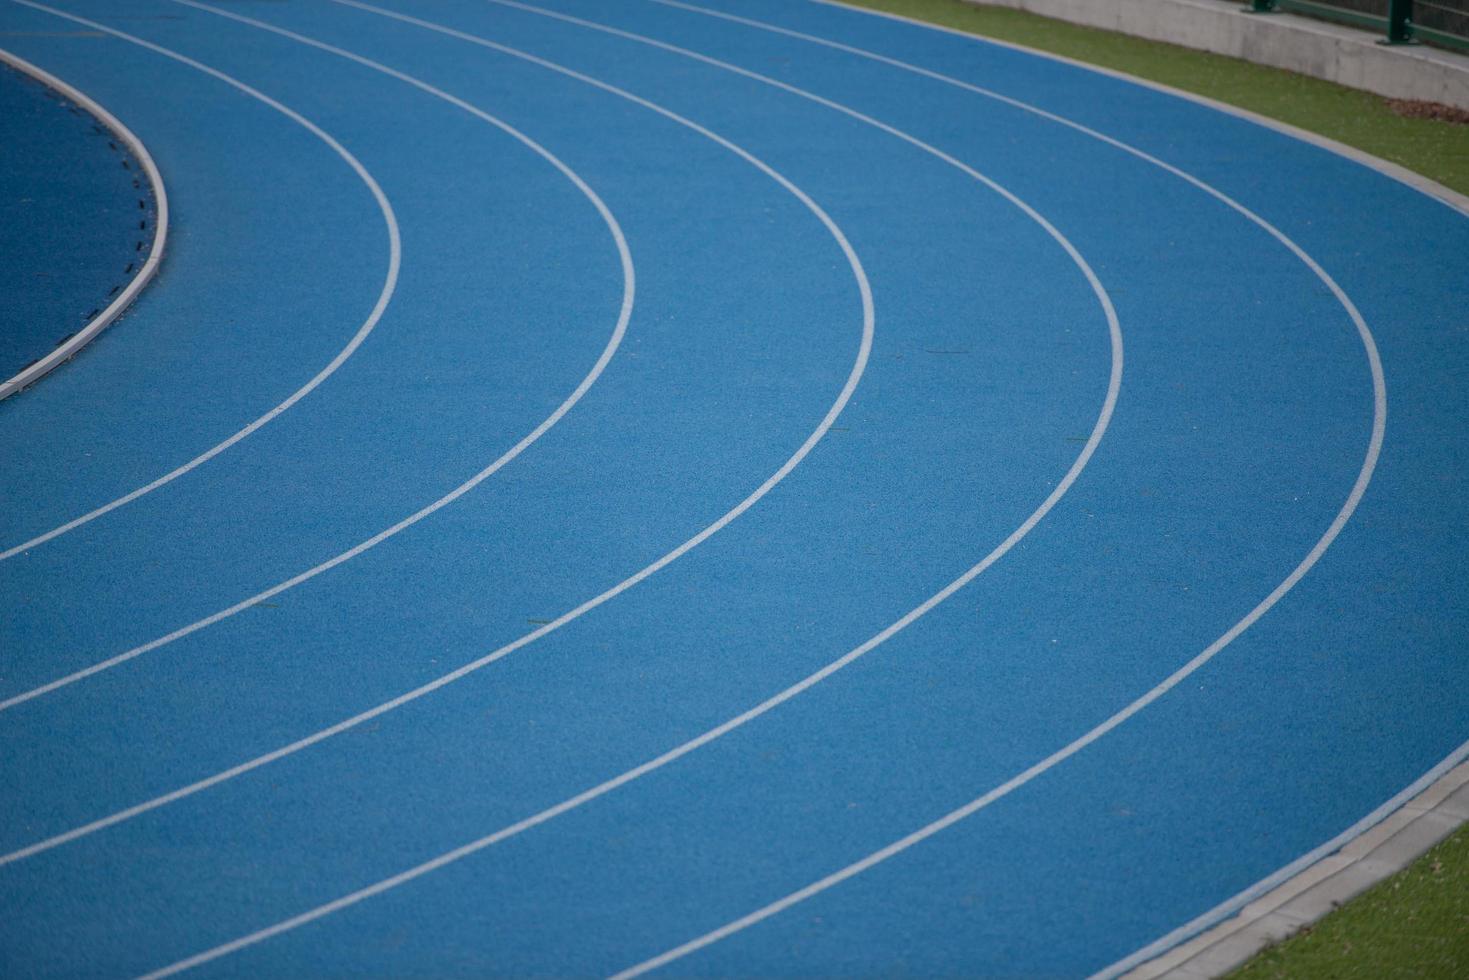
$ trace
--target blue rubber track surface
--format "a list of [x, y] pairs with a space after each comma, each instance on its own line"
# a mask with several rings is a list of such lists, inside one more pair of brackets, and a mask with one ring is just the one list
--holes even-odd
[[94, 318], [138, 271], [152, 244], [155, 209], [150, 188], [139, 166], [113, 134], [87, 112], [15, 68], [0, 63], [0, 143], [6, 154], [0, 171], [0, 297], [0, 381], [5, 381], [47, 354]]
[[[655, 968], [674, 975], [1091, 975], [1129, 957], [1349, 828], [1469, 741], [1468, 685], [1469, 215], [1362, 164], [1211, 107], [1031, 54], [822, 3], [708, 0], [706, 8], [882, 55], [944, 79], [808, 39], [649, 0], [283, 2], [206, 6], [165, 0], [3, 1], [5, 45], [107, 105], [151, 150], [168, 185], [175, 229], [162, 275], [85, 357], [0, 410], [0, 551], [0, 589], [0, 967], [5, 976], [566, 976]], [[192, 469], [63, 533], [50, 534], [208, 453], [267, 419]]]

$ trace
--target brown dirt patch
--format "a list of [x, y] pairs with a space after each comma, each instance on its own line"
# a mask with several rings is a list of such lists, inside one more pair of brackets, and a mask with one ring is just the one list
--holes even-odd
[[1391, 110], [1398, 115], [1411, 118], [1422, 118], [1462, 125], [1469, 125], [1469, 110], [1430, 101], [1387, 99], [1386, 101]]

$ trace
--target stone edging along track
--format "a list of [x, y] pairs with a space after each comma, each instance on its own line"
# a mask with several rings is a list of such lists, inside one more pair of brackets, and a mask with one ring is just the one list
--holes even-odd
[[130, 279], [115, 292], [106, 306], [89, 318], [84, 327], [67, 337], [49, 353], [26, 367], [13, 377], [0, 382], [0, 401], [31, 384], [70, 358], [115, 320], [128, 307], [156, 273], [163, 255], [169, 222], [168, 202], [162, 179], [154, 160], [140, 140], [116, 118], [94, 100], [54, 75], [7, 51], [0, 49], [0, 62], [34, 79], [88, 113], [116, 139], [124, 156], [123, 163], [131, 169], [130, 158], [141, 172], [140, 180], [146, 180], [154, 200], [152, 223], [153, 236], [146, 258]]
[[[1371, 822], [1418, 788], [1416, 784], [1340, 837], [1281, 871], [1304, 867], [1239, 909], [1238, 913], [1125, 974], [1126, 980], [1199, 980], [1229, 973], [1265, 948], [1287, 938], [1364, 891], [1400, 871], [1469, 819], [1469, 763], [1461, 763], [1431, 781], [1415, 796], [1378, 823]], [[1334, 845], [1356, 832], [1349, 842], [1335, 851]], [[1358, 833], [1364, 823], [1372, 828]], [[1318, 853], [1334, 851], [1316, 860]]]

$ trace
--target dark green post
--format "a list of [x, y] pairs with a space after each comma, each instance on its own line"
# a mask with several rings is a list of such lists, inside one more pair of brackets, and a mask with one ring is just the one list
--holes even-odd
[[1251, 5], [1247, 10], [1253, 13], [1268, 13], [1273, 12], [1276, 8], [1276, 0], [1252, 0]]
[[1388, 31], [1385, 43], [1389, 45], [1400, 45], [1417, 43], [1413, 40], [1412, 13], [1413, 0], [1389, 0], [1388, 19]]

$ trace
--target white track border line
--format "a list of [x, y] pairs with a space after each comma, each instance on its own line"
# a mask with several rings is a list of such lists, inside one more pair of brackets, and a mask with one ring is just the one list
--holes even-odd
[[[995, 40], [893, 14], [853, 7], [828, 0], [812, 0], [817, 3], [902, 22], [983, 43], [1008, 48], [1119, 79], [1191, 101], [1252, 122], [1322, 148], [1384, 174], [1464, 214], [1469, 215], [1469, 198], [1401, 167], [1304, 130], [1229, 105], [1123, 73], [1019, 45]], [[1212, 922], [1229, 915], [1278, 882], [1310, 866], [1357, 837], [1385, 817], [1422, 786], [1421, 779], [1348, 831], [1196, 920], [1104, 971], [1098, 976], [1109, 976], [1158, 954]], [[876, 59], [987, 94], [985, 90], [880, 55]], [[777, 27], [777, 31], [861, 54], [872, 53]], [[1228, 922], [1201, 938], [1201, 947], [1226, 937], [1233, 930]], [[1446, 758], [1430, 774], [1441, 772], [1469, 752], [1468, 744]], [[1450, 774], [1424, 792], [1424, 796], [1446, 793], [1455, 777]], [[1432, 842], [1421, 842], [1417, 852], [1401, 851], [1397, 856], [1401, 868]], [[1447, 817], [1463, 821], [1460, 810], [1449, 810]], [[753, 22], [716, 12], [715, 16], [748, 23]], [[696, 9], [688, 5], [659, 0], [667, 5]], [[1283, 893], [1291, 888], [1290, 884], [1279, 886]], [[1024, 105], [1002, 96], [1000, 100]]]
[[97, 22], [29, 0], [11, 0], [11, 2], [95, 29], [145, 48], [214, 77], [287, 116], [323, 141], [347, 163], [370, 190], [386, 222], [389, 240], [389, 258], [387, 272], [378, 299], [366, 319], [346, 345], [314, 377], [279, 404], [222, 442], [151, 482], [64, 524], [0, 552], [1, 562], [62, 535], [131, 502], [179, 478], [233, 446], [292, 407], [329, 377], [357, 350], [378, 323], [395, 291], [401, 259], [401, 245], [397, 220], [388, 199], [372, 176], [359, 161], [334, 138], [301, 114], [242, 82], [186, 56]]
[[[823, 224], [847, 259], [858, 289], [862, 312], [862, 335], [853, 365], [840, 393], [818, 425], [783, 465], [732, 509], [673, 550], [622, 581], [557, 618], [475, 660], [399, 696], [289, 744], [178, 789], [1, 856], [0, 866], [23, 860], [189, 796], [300, 751], [429, 694], [508, 655], [571, 622], [643, 581], [708, 539], [752, 507], [795, 469], [826, 434], [852, 397], [868, 363], [875, 329], [875, 314], [870, 284], [858, 257], [837, 224], [807, 194], [758, 158], [699, 124], [616, 87], [535, 56], [470, 35], [458, 35], [462, 38], [570, 77], [638, 104], [711, 140], [752, 165], [794, 196]], [[425, 25], [429, 23], [384, 11], [381, 15]], [[342, 0], [336, 2], [377, 13], [377, 8]], [[280, 31], [271, 25], [230, 14], [235, 19]]]
[[609, 229], [617, 250], [623, 278], [623, 298], [615, 328], [595, 364], [569, 396], [528, 434], [492, 462], [450, 492], [354, 546], [287, 579], [230, 606], [152, 640], [41, 685], [0, 700], [0, 713], [112, 668], [202, 630], [268, 600], [358, 556], [459, 499], [508, 464], [553, 427], [571, 410], [602, 375], [624, 338], [634, 306], [635, 278], [633, 261], [623, 231], [605, 203], [577, 173], [538, 142], [503, 121], [458, 98], [406, 74], [334, 46], [239, 15], [186, 0], [175, 2], [257, 27], [347, 59], [404, 82], [457, 107], [501, 130], [546, 160], [587, 198]]
[[106, 127], [138, 162], [151, 187], [156, 209], [153, 220], [153, 239], [150, 251], [141, 268], [112, 301], [100, 313], [53, 351], [0, 385], [0, 400], [20, 391], [68, 360], [122, 314], [155, 276], [164, 254], [169, 224], [169, 207], [164, 183], [154, 160], [141, 140], [110, 112], [80, 90], [40, 67], [4, 49], [0, 49], [0, 61], [40, 82], [82, 108]]
[[[1000, 194], [1048, 232], [1082, 271], [1104, 311], [1109, 331], [1111, 362], [1107, 392], [1089, 439], [1065, 475], [1040, 506], [995, 549], [953, 582], [857, 648], [754, 707], [636, 767], [516, 823], [404, 871], [315, 908], [147, 974], [144, 980], [174, 975], [307, 924], [406, 883], [562, 815], [669, 764], [778, 707], [849, 665], [922, 617], [1000, 559], [1039, 523], [1075, 482], [1092, 457], [1106, 432], [1120, 391], [1123, 366], [1122, 333], [1111, 300], [1092, 269], [1064, 236], [1028, 205], [1003, 188], [935, 148], [860, 113], [772, 79], [690, 51], [593, 22], [502, 0], [491, 1], [661, 47], [763, 82], [863, 120], [926, 151]], [[468, 39], [475, 37], [409, 16], [385, 11], [385, 16]], [[334, 0], [339, 3], [372, 11], [379, 9], [355, 0]]]

